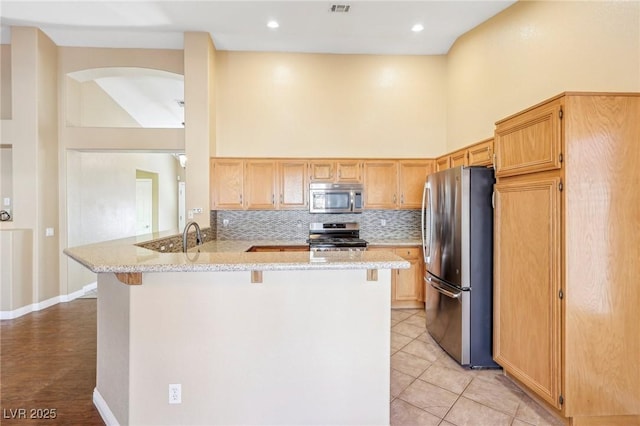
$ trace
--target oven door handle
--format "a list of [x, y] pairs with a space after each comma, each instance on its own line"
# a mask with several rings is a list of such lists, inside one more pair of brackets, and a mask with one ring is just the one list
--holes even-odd
[[462, 296], [462, 290], [455, 290], [453, 291], [449, 290], [450, 286], [437, 278], [429, 274], [426, 278], [424, 279], [430, 283], [431, 287], [449, 298], [458, 299]]

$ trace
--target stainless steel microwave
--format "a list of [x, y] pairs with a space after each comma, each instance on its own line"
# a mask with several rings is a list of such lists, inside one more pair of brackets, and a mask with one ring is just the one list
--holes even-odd
[[328, 183], [310, 183], [309, 198], [310, 199], [309, 208], [310, 213], [361, 213], [363, 209], [363, 184]]

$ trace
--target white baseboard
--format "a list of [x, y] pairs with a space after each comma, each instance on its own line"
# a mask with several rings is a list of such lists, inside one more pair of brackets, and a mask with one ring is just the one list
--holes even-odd
[[100, 394], [96, 387], [94, 388], [93, 397], [93, 402], [97, 409], [100, 415], [107, 426], [119, 426], [118, 421], [106, 402]]
[[82, 289], [67, 295], [61, 295], [39, 302], [35, 303], [10, 311], [0, 311], [0, 320], [11, 319], [17, 318], [26, 314], [36, 311], [42, 310], [62, 302], [69, 302], [97, 288], [97, 282], [93, 282], [83, 287]]

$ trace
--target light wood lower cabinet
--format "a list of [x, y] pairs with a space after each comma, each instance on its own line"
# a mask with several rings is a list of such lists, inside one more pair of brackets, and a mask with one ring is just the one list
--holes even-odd
[[534, 391], [548, 403], [556, 408], [560, 408], [559, 400], [561, 384], [560, 367], [560, 316], [561, 300], [559, 296], [560, 286], [560, 177], [556, 175], [539, 177], [534, 175], [495, 184], [494, 247], [494, 359], [515, 377]]
[[636, 366], [640, 356], [640, 284], [640, 240], [638, 207], [640, 202], [640, 169], [637, 164], [640, 153], [640, 94], [609, 94], [565, 93], [497, 123], [495, 135], [496, 170], [494, 232], [494, 357], [508, 374], [572, 425], [640, 425], [640, 370]]
[[400, 269], [392, 271], [391, 296], [391, 308], [424, 308], [423, 281], [423, 273], [424, 269], [423, 264], [421, 247], [381, 246], [371, 246], [367, 250], [390, 251], [408, 261], [411, 265], [409, 269]]

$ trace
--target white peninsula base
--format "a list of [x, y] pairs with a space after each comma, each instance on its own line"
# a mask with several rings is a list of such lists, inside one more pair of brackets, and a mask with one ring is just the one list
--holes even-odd
[[[262, 283], [251, 283], [251, 272], [163, 272], [142, 274], [143, 285], [125, 285], [112, 273], [98, 273], [98, 336], [97, 383], [94, 400], [106, 423], [170, 425], [294, 424], [389, 425], [390, 337], [390, 269], [378, 269], [377, 281], [367, 281], [367, 269], [348, 270], [309, 270], [263, 271]], [[181, 384], [181, 404], [169, 404], [169, 384]]]

